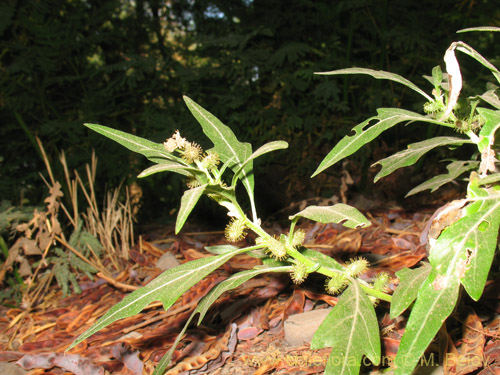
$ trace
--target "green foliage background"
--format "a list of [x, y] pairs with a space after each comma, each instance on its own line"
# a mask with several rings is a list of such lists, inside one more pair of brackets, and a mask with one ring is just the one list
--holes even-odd
[[[148, 162], [82, 126], [84, 122], [99, 123], [159, 142], [180, 128], [185, 138], [203, 143], [201, 131], [182, 101], [182, 95], [188, 95], [231, 127], [240, 139], [258, 145], [277, 138], [289, 142], [291, 152], [276, 157], [271, 163], [285, 175], [292, 172], [296, 177], [308, 177], [330, 148], [357, 122], [381, 106], [422, 106], [413, 93], [386, 82], [364, 83], [371, 79], [344, 77], [336, 79], [313, 76], [313, 72], [356, 66], [385, 70], [400, 74], [418, 84], [424, 81], [413, 72], [430, 71], [461, 28], [482, 25], [500, 25], [500, 11], [494, 1], [366, 0], [313, 1], [305, 0], [162, 1], [84, 0], [17, 0], [0, 6], [0, 196], [19, 205], [24, 197], [34, 204], [40, 202], [44, 194], [38, 172], [45, 170], [33, 137], [41, 139], [52, 160], [57, 160], [58, 151], [65, 150], [70, 168], [81, 168], [90, 158], [91, 149], [95, 148], [100, 159], [96, 189], [117, 185], [124, 177], [131, 181]], [[146, 197], [143, 214], [149, 218], [165, 215], [166, 210], [176, 206], [182, 192], [180, 180], [167, 174], [141, 181]], [[462, 35], [465, 43], [472, 39], [482, 55], [500, 56], [499, 48], [491, 34]], [[475, 74], [480, 82], [482, 71]]]

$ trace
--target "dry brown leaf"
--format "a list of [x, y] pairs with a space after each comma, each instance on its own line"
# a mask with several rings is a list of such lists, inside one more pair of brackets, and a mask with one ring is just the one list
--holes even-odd
[[40, 255], [43, 253], [37, 245], [36, 241], [25, 237], [22, 237], [19, 242], [19, 246], [23, 249], [24, 255], [28, 256], [35, 255]]
[[458, 349], [459, 353], [457, 360], [456, 373], [458, 375], [464, 375], [472, 372], [482, 367], [483, 363], [484, 349], [486, 338], [483, 332], [483, 326], [480, 320], [473, 310], [471, 310], [463, 324], [463, 334], [462, 343]]

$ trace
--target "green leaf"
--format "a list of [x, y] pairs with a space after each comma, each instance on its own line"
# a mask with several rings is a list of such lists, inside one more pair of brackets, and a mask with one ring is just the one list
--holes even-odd
[[130, 150], [143, 155], [150, 159], [155, 157], [170, 160], [179, 159], [167, 152], [163, 145], [148, 140], [131, 134], [104, 126], [95, 124], [90, 124], [86, 123], [84, 125], [92, 130], [113, 140], [122, 145]]
[[446, 126], [450, 125], [419, 114], [418, 113], [395, 108], [381, 108], [377, 110], [378, 115], [368, 119], [353, 128], [355, 134], [347, 136], [340, 140], [320, 164], [320, 165], [311, 177], [315, 176], [324, 170], [346, 157], [351, 155], [364, 145], [370, 142], [383, 132], [396, 125], [402, 122], [411, 121], [422, 121]]
[[176, 222], [175, 233], [177, 234], [182, 228], [189, 215], [195, 206], [205, 190], [208, 185], [203, 185], [198, 187], [191, 189], [186, 190], [183, 195], [181, 199], [181, 204], [177, 218]]
[[231, 161], [230, 168], [236, 173], [243, 166], [240, 172], [242, 182], [253, 204], [254, 198], [254, 187], [253, 164], [250, 160], [244, 167], [243, 165], [252, 153], [251, 144], [239, 142], [232, 130], [212, 114], [204, 109], [190, 98], [184, 96], [185, 103], [193, 115], [201, 125], [206, 136], [213, 142], [215, 151], [219, 154], [220, 160], [224, 163]]
[[492, 174], [480, 179], [479, 184], [480, 185], [486, 185], [495, 183], [499, 181], [500, 181], [500, 173], [494, 173]]
[[456, 45], [456, 49], [468, 55], [490, 70], [499, 83], [500, 81], [500, 73], [496, 67], [492, 64], [478, 52], [466, 43], [462, 42], [456, 42], [451, 44]]
[[271, 272], [290, 272], [293, 268], [290, 266], [280, 266], [276, 267], [265, 267], [239, 272], [224, 280], [215, 286], [199, 303], [195, 311], [200, 313], [198, 321], [198, 325], [201, 323], [210, 307], [224, 292], [235, 288], [252, 278], [261, 274]]
[[289, 148], [288, 147], [288, 143], [284, 141], [272, 141], [265, 144], [260, 147], [250, 155], [250, 157], [243, 162], [243, 165], [245, 165], [249, 162], [258, 157], [265, 154], [276, 150]]
[[432, 82], [435, 88], [439, 88], [442, 82], [443, 78], [441, 67], [438, 65], [432, 69]]
[[481, 129], [479, 134], [480, 140], [478, 144], [478, 148], [481, 153], [493, 145], [495, 138], [495, 133], [500, 126], [500, 111], [496, 111], [488, 109], [482, 108], [477, 108], [478, 113], [485, 119], [485, 123]]
[[194, 177], [194, 176], [198, 170], [194, 168], [187, 167], [174, 161], [166, 160], [160, 164], [156, 164], [148, 168], [141, 172], [138, 176], [139, 178], [143, 178], [159, 172], [170, 171], [189, 177]]
[[449, 145], [460, 145], [464, 143], [472, 143], [472, 141], [468, 139], [453, 137], [446, 137], [437, 137], [408, 145], [407, 149], [399, 152], [386, 158], [380, 160], [372, 165], [373, 166], [379, 164], [383, 167], [374, 178], [374, 182], [378, 181], [379, 179], [388, 175], [400, 168], [412, 165], [417, 162], [420, 157], [434, 148]]
[[[470, 257], [465, 261], [468, 267], [461, 281], [469, 295], [476, 301], [481, 297], [493, 260], [496, 248], [500, 218], [499, 212], [500, 208], [500, 201], [499, 199], [493, 207], [492, 205], [493, 210], [486, 210], [478, 213], [471, 218], [479, 221], [481, 218], [485, 218], [475, 232], [474, 238], [469, 241], [467, 245], [467, 250]], [[489, 219], [492, 221], [487, 221]]]
[[165, 371], [169, 364], [172, 356], [179, 343], [183, 337], [189, 325], [196, 314], [196, 312], [193, 312], [185, 323], [183, 328], [179, 334], [177, 335], [176, 339], [169, 350], [164, 355], [158, 363], [152, 375], [164, 375]]
[[[460, 219], [452, 229], [454, 232], [447, 233], [447, 236], [451, 238], [456, 249], [462, 249], [466, 252], [466, 257], [463, 263], [464, 268], [459, 276], [461, 282], [470, 296], [476, 301], [481, 297], [494, 256], [497, 246], [498, 231], [500, 224], [500, 196], [499, 192], [492, 189], [474, 188], [474, 194], [481, 199], [472, 203], [464, 208], [465, 212], [464, 218]], [[461, 233], [462, 237], [457, 236]], [[445, 246], [447, 242], [442, 245]]]
[[432, 272], [424, 283], [419, 292], [415, 303], [413, 307], [395, 359], [396, 368], [395, 375], [407, 375], [411, 373], [428, 346], [439, 330], [443, 323], [453, 310], [458, 299], [459, 285], [458, 278], [453, 275], [453, 266], [449, 266], [451, 272], [438, 275]]
[[[265, 257], [256, 256], [254, 257], [260, 258], [263, 264], [268, 267], [281, 267], [288, 266], [290, 263], [286, 261], [281, 261], [277, 259], [273, 258], [270, 258], [267, 253], [265, 253]], [[252, 256], [252, 252], [248, 252], [248, 255]]]
[[200, 313], [198, 325], [201, 323], [209, 308], [225, 291], [233, 289], [244, 283], [246, 281], [260, 274], [270, 272], [285, 272], [289, 271], [293, 268], [289, 266], [285, 267], [268, 267], [246, 271], [240, 272], [221, 282], [206, 295], [202, 299], [185, 324], [183, 329], [177, 337], [171, 348], [162, 358], [155, 369], [153, 375], [162, 375], [170, 362], [172, 355], [192, 320], [196, 314]]
[[477, 96], [471, 98], [471, 99], [475, 99], [479, 98], [481, 99], [496, 109], [500, 110], [500, 100], [497, 95], [496, 92], [496, 88], [492, 90], [487, 91], [481, 95], [477, 95]]
[[289, 217], [290, 221], [297, 217], [302, 217], [322, 223], [342, 223], [345, 227], [354, 228], [366, 227], [371, 225], [370, 221], [360, 212], [354, 207], [344, 204], [339, 203], [332, 206], [309, 206], [295, 215]]
[[217, 185], [208, 185], [205, 192], [207, 194], [212, 194], [217, 195], [224, 198], [228, 201], [231, 202], [236, 199], [235, 196], [235, 188], [233, 187], [224, 187], [219, 184]]
[[83, 251], [83, 254], [86, 255], [91, 253], [91, 251], [97, 255], [99, 257], [102, 253], [104, 248], [100, 241], [97, 238], [97, 237], [86, 231], [82, 231], [79, 237], [80, 247]]
[[479, 31], [484, 32], [482, 31], [493, 32], [500, 32], [500, 28], [499, 27], [487, 26], [482, 26], [478, 27], [474, 27], [462, 29], [456, 32], [459, 33], [470, 32], [475, 31]]
[[358, 375], [362, 356], [366, 355], [374, 365], [379, 364], [381, 352], [379, 330], [375, 311], [371, 302], [355, 280], [344, 292], [339, 299], [336, 305], [321, 324], [312, 339], [311, 346], [313, 350], [326, 347], [333, 347], [325, 371], [325, 375], [336, 374], [347, 374]]
[[[479, 298], [484, 286], [488, 272], [491, 266], [492, 255], [496, 247], [499, 219], [495, 213], [499, 211], [500, 206], [499, 195], [495, 194], [490, 196], [487, 190], [476, 187], [470, 188], [474, 181], [472, 179], [469, 188], [469, 199], [477, 199], [462, 209], [465, 216], [453, 223], [443, 230], [438, 239], [430, 243], [430, 251], [429, 260], [432, 266], [432, 271], [419, 292], [398, 351], [396, 362], [397, 367], [396, 374], [409, 374], [445, 320], [453, 310], [457, 301], [460, 282], [463, 283], [468, 293], [475, 299]], [[466, 274], [473, 270], [470, 276]]]
[[231, 245], [217, 245], [215, 246], [205, 246], [205, 250], [213, 254], [218, 254], [216, 255], [222, 254], [226, 254], [226, 253], [234, 251], [238, 249], [238, 247]]
[[168, 153], [163, 145], [157, 144], [159, 150], [145, 150], [140, 153], [149, 159], [148, 160], [158, 164], [166, 163], [175, 162], [184, 166], [189, 169], [190, 165], [185, 162], [182, 158], [174, 155], [175, 154]]
[[492, 194], [492, 190], [476, 187], [474, 191], [475, 196], [467, 198], [473, 202], [463, 208], [463, 217], [445, 228], [434, 243], [430, 243], [429, 260], [433, 267], [437, 267], [443, 264], [449, 264], [457, 261], [456, 257], [460, 255], [459, 276], [461, 279], [465, 272], [471, 265], [470, 263], [482, 253], [487, 259], [491, 246], [496, 246], [496, 238], [493, 243], [488, 238], [491, 230], [498, 226], [498, 207], [500, 207], [500, 194], [497, 192]]
[[243, 163], [240, 167], [235, 173], [233, 179], [232, 185], [234, 185], [237, 179], [242, 171], [249, 162], [262, 155], [279, 149], [285, 149], [288, 147], [288, 143], [284, 141], [273, 141], [268, 143], [267, 143], [262, 146], [252, 153]]
[[83, 221], [79, 220], [81, 221], [78, 221], [77, 225], [73, 231], [68, 241], [68, 244], [74, 248], [79, 246], [78, 245], [78, 244], [81, 232], [82, 232]]
[[422, 285], [429, 275], [431, 268], [428, 263], [424, 263], [422, 266], [416, 269], [410, 269], [406, 268], [396, 272], [396, 276], [400, 279], [398, 286], [394, 292], [390, 308], [390, 317], [393, 319], [403, 313], [411, 304], [415, 300]]
[[160, 275], [145, 286], [129, 294], [125, 298], [110, 309], [90, 328], [76, 339], [66, 350], [67, 351], [87, 338], [106, 327], [117, 320], [135, 315], [145, 308], [149, 304], [156, 301], [161, 301], [165, 310], [166, 310], [186, 291], [209, 274], [226, 262], [233, 256], [246, 251], [246, 249], [240, 249], [230, 253], [217, 256], [203, 258], [182, 264], [174, 268], [167, 270]]
[[341, 69], [333, 71], [314, 73], [320, 75], [335, 75], [358, 74], [364, 74], [369, 75], [377, 79], [381, 79], [390, 80], [402, 84], [415, 91], [423, 96], [429, 101], [434, 100], [430, 96], [413, 83], [405, 78], [397, 74], [384, 71], [368, 69], [364, 68], [352, 67], [354, 68]]
[[406, 197], [416, 194], [427, 189], [431, 189], [431, 193], [447, 183], [455, 181], [458, 177], [469, 170], [477, 168], [480, 162], [474, 161], [454, 161], [447, 166], [448, 173], [436, 176], [426, 181], [410, 190], [406, 195]]
[[474, 193], [478, 195], [478, 199], [464, 208], [465, 212], [463, 217], [446, 228], [431, 246], [429, 260], [432, 266], [432, 271], [419, 292], [398, 351], [396, 362], [397, 367], [396, 374], [409, 374], [445, 320], [453, 310], [457, 301], [460, 281], [473, 299], [478, 299], [481, 295], [496, 247], [499, 224], [500, 195], [489, 196], [489, 192], [478, 187]]
[[322, 266], [326, 268], [342, 271], [344, 271], [344, 267], [333, 258], [322, 253], [308, 248], [303, 248], [299, 251], [309, 259], [320, 264]]

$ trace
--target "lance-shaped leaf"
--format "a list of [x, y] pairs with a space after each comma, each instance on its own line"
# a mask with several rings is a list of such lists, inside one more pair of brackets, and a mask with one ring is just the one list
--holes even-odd
[[248, 280], [260, 274], [270, 272], [285, 272], [289, 271], [293, 268], [289, 266], [285, 267], [268, 267], [240, 272], [221, 282], [206, 295], [202, 299], [185, 324], [183, 329], [179, 334], [169, 351], [162, 358], [155, 369], [153, 375], [162, 375], [170, 362], [172, 355], [192, 320], [196, 314], [200, 314], [198, 325], [200, 324], [209, 308], [217, 299], [223, 293], [228, 290], [234, 289]]
[[462, 29], [456, 32], [458, 33], [471, 32], [475, 31], [490, 32], [500, 32], [500, 28], [499, 27], [487, 26], [480, 26], [478, 27], [474, 27]]
[[188, 168], [191, 166], [185, 162], [182, 158], [168, 152], [163, 146], [164, 145], [157, 144], [159, 150], [152, 150], [154, 151], [148, 150], [142, 151], [141, 154], [147, 157], [151, 161], [158, 164], [166, 163], [175, 162], [184, 166]]
[[477, 111], [486, 120], [479, 134], [479, 139], [478, 148], [481, 153], [481, 163], [478, 172], [481, 177], [485, 177], [490, 172], [496, 172], [496, 162], [497, 164], [496, 151], [494, 146], [495, 140], [495, 134], [500, 126], [500, 112], [482, 108], [478, 108]]
[[377, 79], [383, 79], [393, 81], [402, 84], [415, 91], [426, 98], [429, 102], [433, 100], [431, 96], [430, 96], [413, 83], [405, 78], [397, 74], [384, 71], [368, 69], [364, 68], [352, 67], [354, 68], [341, 69], [333, 71], [314, 73], [320, 75], [335, 75], [358, 74], [362, 74], [369, 75]]
[[[429, 242], [430, 247], [429, 254], [429, 261], [434, 268], [441, 269], [443, 264], [449, 264], [456, 263], [467, 258], [465, 251], [465, 245], [469, 239], [474, 230], [474, 227], [477, 223], [468, 219], [468, 214], [446, 227], [435, 241]], [[455, 275], [458, 277], [462, 277], [466, 269], [462, 269], [460, 275]], [[465, 210], [465, 207], [460, 210]]]
[[441, 67], [438, 65], [432, 69], [432, 81], [431, 83], [433, 84], [435, 88], [439, 88], [442, 82], [443, 78]]
[[353, 128], [355, 134], [347, 136], [340, 140], [336, 145], [324, 159], [311, 177], [315, 176], [324, 170], [346, 157], [351, 155], [364, 145], [370, 142], [383, 132], [396, 125], [403, 122], [414, 121], [422, 121], [447, 126], [452, 126], [450, 125], [414, 112], [395, 108], [381, 108], [377, 110], [378, 115], [368, 119]]
[[268, 143], [267, 143], [260, 147], [249, 156], [243, 163], [240, 167], [235, 173], [233, 177], [232, 185], [236, 184], [235, 183], [237, 178], [239, 178], [240, 174], [247, 164], [256, 158], [267, 153], [280, 149], [284, 149], [288, 147], [288, 143], [284, 141], [273, 141]]
[[500, 219], [500, 199], [497, 199], [495, 203], [490, 206], [489, 209], [485, 209], [472, 216], [471, 219], [481, 223], [475, 230], [469, 241], [466, 244], [469, 257], [466, 261], [467, 269], [464, 276], [461, 281], [469, 295], [476, 301], [481, 297], [492, 263], [496, 249]]
[[481, 199], [465, 207], [465, 217], [457, 222], [456, 232], [461, 232], [464, 237], [458, 242], [457, 246], [463, 246], [466, 253], [466, 258], [463, 264], [464, 269], [461, 275], [461, 282], [470, 296], [476, 301], [481, 297], [494, 256], [497, 246], [498, 232], [500, 224], [500, 193], [498, 188], [492, 189], [487, 189], [471, 186], [469, 188], [475, 196]]
[[484, 152], [488, 148], [492, 146], [494, 142], [496, 132], [500, 126], [500, 111], [496, 111], [488, 109], [482, 108], [477, 108], [478, 113], [485, 119], [485, 123], [481, 129], [479, 134], [480, 140], [478, 146], [480, 152]]
[[280, 266], [276, 267], [265, 267], [239, 272], [224, 280], [218, 284], [201, 300], [196, 309], [195, 313], [199, 312], [200, 314], [198, 321], [198, 325], [201, 323], [211, 305], [225, 292], [235, 288], [252, 278], [261, 274], [271, 272], [279, 272], [277, 273], [289, 272], [292, 270], [292, 266]]
[[431, 268], [428, 263], [424, 263], [424, 265], [416, 269], [411, 269], [405, 268], [397, 272], [396, 275], [399, 279], [399, 284], [395, 291], [394, 291], [390, 308], [390, 317], [393, 319], [403, 313], [417, 297], [420, 288], [429, 275]]
[[[215, 151], [219, 154], [221, 161], [225, 163], [231, 160], [230, 168], [236, 173], [239, 169], [252, 153], [251, 144], [240, 142], [230, 128], [222, 123], [219, 119], [189, 98], [184, 96], [185, 102], [191, 112], [200, 124], [206, 136], [213, 142]], [[242, 182], [252, 202], [253, 200], [254, 181], [253, 170], [253, 164], [250, 160], [242, 169], [240, 173]]]
[[458, 299], [459, 285], [458, 277], [454, 276], [453, 265], [450, 265], [450, 272], [438, 275], [432, 272], [421, 288], [412, 310], [394, 362], [396, 366], [395, 375], [410, 375], [428, 346], [439, 330], [443, 323], [453, 310]]
[[477, 95], [477, 96], [470, 98], [473, 99], [481, 99], [493, 107], [499, 110], [500, 110], [500, 100], [497, 94], [496, 93], [496, 89], [491, 90], [487, 91], [481, 95]]
[[235, 255], [246, 251], [246, 249], [239, 249], [233, 252], [217, 256], [203, 258], [185, 263], [164, 272], [145, 286], [135, 291], [128, 295], [121, 301], [108, 310], [94, 325], [81, 335], [68, 347], [67, 351], [84, 340], [117, 320], [135, 315], [145, 308], [149, 304], [156, 301], [161, 301], [165, 310], [166, 310], [186, 291]]
[[138, 176], [139, 178], [143, 178], [151, 175], [156, 173], [169, 171], [173, 172], [189, 177], [194, 177], [199, 171], [198, 169], [187, 167], [174, 161], [165, 160], [160, 164], [156, 164], [148, 168], [141, 172]]
[[125, 132], [100, 125], [88, 123], [84, 125], [92, 130], [113, 140], [122, 145], [130, 150], [143, 155], [150, 159], [155, 157], [170, 160], [180, 160], [167, 152], [163, 145], [148, 140]]
[[224, 254], [230, 252], [232, 252], [238, 249], [238, 247], [231, 245], [217, 245], [213, 246], [205, 246], [205, 250], [213, 254], [220, 255], [220, 254]]
[[465, 216], [445, 228], [434, 243], [431, 243], [429, 261], [432, 266], [432, 271], [420, 290], [413, 308], [395, 360], [397, 368], [395, 373], [401, 375], [410, 373], [446, 319], [453, 310], [457, 301], [460, 284], [474, 256], [467, 245], [470, 241], [474, 241], [476, 231], [483, 225], [485, 216], [481, 219], [473, 216], [479, 212], [483, 203], [480, 199], [462, 209], [467, 211]]
[[473, 58], [491, 71], [492, 74], [494, 75], [498, 82], [500, 82], [500, 71], [492, 64], [478, 52], [473, 48], [467, 44], [463, 42], [456, 42], [451, 44], [456, 46], [456, 49], [468, 55]]
[[370, 221], [360, 212], [354, 207], [344, 204], [339, 203], [332, 206], [309, 206], [295, 215], [289, 217], [290, 221], [298, 217], [302, 217], [322, 223], [342, 223], [345, 227], [354, 228], [366, 227], [371, 225]]
[[[411, 314], [396, 357], [396, 373], [401, 375], [410, 373], [445, 320], [453, 310], [457, 301], [460, 282], [462, 282], [471, 296], [476, 299], [480, 297], [491, 263], [492, 255], [496, 246], [496, 237], [498, 233], [498, 218], [493, 218], [500, 207], [500, 203], [495, 200], [480, 199], [463, 208], [466, 212], [463, 217], [446, 228], [431, 246], [429, 260], [433, 269], [420, 290]], [[471, 269], [476, 269], [468, 280], [466, 275]], [[485, 195], [483, 189], [479, 189], [475, 192], [480, 195]], [[472, 264], [476, 262], [481, 263], [484, 255], [486, 264]], [[485, 233], [491, 229], [492, 233]], [[482, 236], [486, 237], [483, 243]]]
[[490, 175], [489, 175], [486, 177], [480, 179], [479, 184], [480, 185], [486, 185], [493, 184], [499, 181], [500, 181], [500, 173], [494, 173]]
[[173, 354], [179, 343], [183, 337], [189, 325], [194, 317], [196, 313], [194, 311], [185, 323], [183, 328], [179, 334], [177, 335], [176, 339], [169, 350], [164, 355], [158, 363], [152, 375], [164, 375], [165, 371], [169, 364]]
[[480, 162], [474, 161], [454, 161], [446, 166], [448, 173], [436, 176], [420, 184], [412, 189], [407, 193], [406, 197], [407, 197], [415, 194], [430, 188], [432, 193], [439, 188], [447, 183], [455, 181], [458, 177], [469, 170], [477, 168]]
[[175, 233], [177, 234], [182, 228], [189, 215], [194, 208], [200, 198], [208, 185], [203, 185], [198, 187], [191, 189], [186, 190], [183, 195], [181, 199], [181, 204], [178, 215], [176, 221]]
[[[481, 257], [478, 252], [482, 252], [485, 257], [489, 259], [490, 247], [496, 247], [496, 239], [492, 245], [489, 231], [491, 230], [496, 233], [494, 228], [498, 226], [499, 214], [500, 195], [498, 192], [490, 194], [491, 190], [475, 187], [474, 190], [475, 197], [470, 197], [472, 203], [462, 208], [463, 213], [461, 218], [450, 225], [443, 230], [435, 242], [431, 244], [429, 259], [431, 265], [435, 268], [443, 264], [452, 264], [456, 262], [461, 262], [457, 266], [459, 278], [463, 278], [466, 271], [470, 270], [471, 264], [476, 257]], [[485, 243], [481, 237], [488, 239]], [[469, 196], [471, 193], [469, 185]]]
[[345, 375], [358, 375], [362, 356], [368, 357], [373, 364], [377, 365], [380, 361], [381, 352], [379, 330], [375, 311], [370, 300], [355, 281], [343, 292], [336, 305], [321, 324], [314, 336], [311, 343], [311, 350], [327, 347], [333, 347], [325, 371], [326, 375], [340, 374]]
[[323, 267], [341, 271], [344, 271], [344, 267], [333, 258], [322, 253], [308, 248], [303, 248], [299, 251], [309, 259], [320, 264]]
[[407, 149], [399, 152], [386, 158], [380, 160], [372, 165], [374, 166], [379, 164], [383, 167], [374, 178], [374, 182], [378, 181], [379, 179], [388, 175], [400, 168], [412, 165], [418, 161], [418, 159], [431, 150], [437, 147], [443, 146], [458, 145], [465, 143], [472, 143], [472, 141], [467, 139], [454, 137], [436, 137], [427, 140], [408, 145]]

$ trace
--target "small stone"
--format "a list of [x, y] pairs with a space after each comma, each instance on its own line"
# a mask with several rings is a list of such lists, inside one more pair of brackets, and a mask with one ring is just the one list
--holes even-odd
[[314, 310], [290, 316], [284, 323], [285, 342], [292, 346], [299, 346], [305, 343], [310, 343], [317, 329], [331, 310], [331, 307], [326, 309], [322, 309]]
[[181, 264], [179, 262], [173, 253], [169, 252], [167, 252], [160, 257], [156, 263], [156, 267], [162, 271], [173, 268]]
[[20, 366], [14, 363], [6, 362], [0, 362], [0, 373], [3, 375], [23, 375], [27, 373], [27, 371], [25, 370]]

